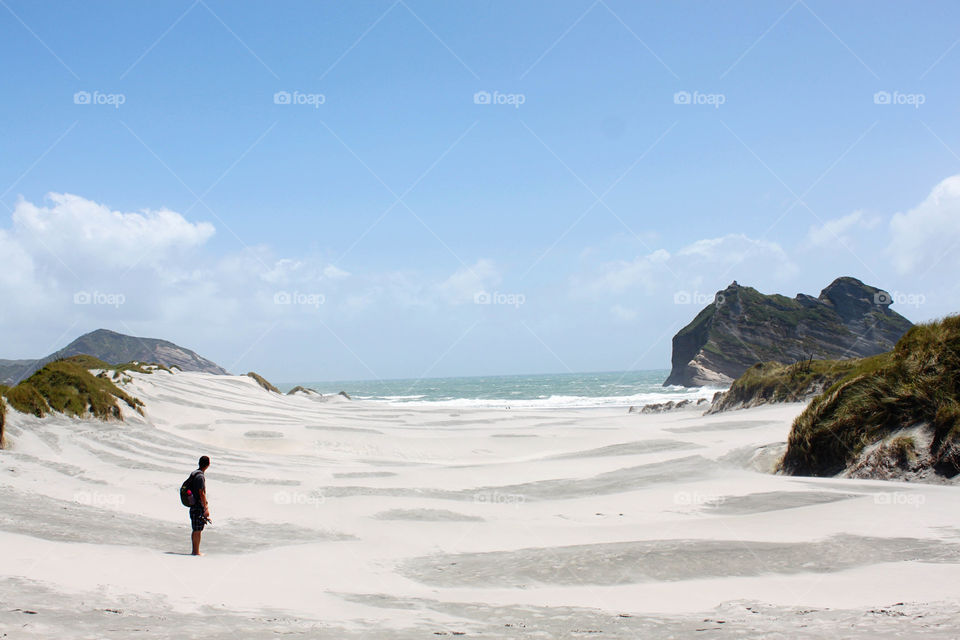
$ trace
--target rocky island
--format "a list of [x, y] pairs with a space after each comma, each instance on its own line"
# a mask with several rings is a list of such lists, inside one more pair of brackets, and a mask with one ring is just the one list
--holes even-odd
[[729, 384], [758, 362], [777, 362], [788, 364], [811, 359], [844, 359], [873, 356], [890, 350], [913, 323], [890, 308], [891, 297], [884, 291], [851, 277], [839, 277], [815, 297], [800, 293], [794, 298], [776, 294], [768, 295], [734, 282], [716, 295], [715, 299], [673, 338], [672, 370], [664, 385], [701, 386]]

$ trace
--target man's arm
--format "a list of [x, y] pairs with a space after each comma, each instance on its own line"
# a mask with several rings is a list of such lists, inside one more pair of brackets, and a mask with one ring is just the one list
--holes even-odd
[[204, 511], [204, 516], [209, 518], [209, 508], [207, 500], [205, 488], [199, 488], [198, 492], [200, 503], [203, 507]]

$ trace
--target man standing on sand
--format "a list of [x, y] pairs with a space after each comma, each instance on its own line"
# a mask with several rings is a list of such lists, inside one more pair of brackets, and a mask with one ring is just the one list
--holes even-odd
[[192, 543], [192, 556], [202, 556], [199, 550], [201, 539], [201, 535], [205, 525], [209, 520], [210, 515], [206, 492], [205, 477], [204, 473], [210, 464], [210, 458], [205, 455], [199, 458], [199, 468], [190, 474], [190, 489], [194, 497], [194, 503], [189, 509], [192, 531], [191, 537]]

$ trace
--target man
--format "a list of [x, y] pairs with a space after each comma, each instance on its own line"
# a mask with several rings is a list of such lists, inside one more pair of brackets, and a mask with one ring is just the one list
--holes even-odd
[[197, 556], [204, 555], [199, 552], [202, 531], [210, 516], [206, 493], [205, 478], [204, 472], [210, 466], [210, 458], [205, 455], [199, 458], [198, 469], [191, 473], [190, 477], [191, 481], [190, 488], [194, 498], [194, 502], [189, 511], [192, 529], [191, 539], [192, 543], [192, 555]]

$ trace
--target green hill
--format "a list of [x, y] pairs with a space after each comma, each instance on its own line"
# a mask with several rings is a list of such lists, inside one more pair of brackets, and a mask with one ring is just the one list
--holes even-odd
[[216, 374], [224, 374], [228, 373], [222, 367], [190, 350], [165, 340], [130, 336], [103, 329], [99, 329], [79, 337], [65, 347], [50, 355], [34, 360], [0, 360], [0, 383], [12, 385], [17, 384], [48, 363], [79, 355], [91, 355], [105, 362], [120, 363], [136, 361], [159, 363], [168, 367], [176, 367], [183, 371], [198, 371]]

